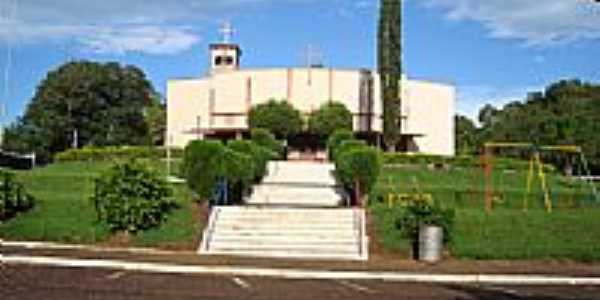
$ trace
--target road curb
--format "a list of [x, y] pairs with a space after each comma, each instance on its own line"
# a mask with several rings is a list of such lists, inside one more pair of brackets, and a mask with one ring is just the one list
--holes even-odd
[[590, 286], [600, 286], [600, 277], [573, 277], [538, 275], [495, 275], [475, 274], [467, 275], [433, 274], [379, 272], [343, 271], [321, 271], [294, 269], [259, 268], [228, 266], [202, 266], [131, 262], [115, 260], [78, 259], [54, 257], [9, 255], [0, 257], [0, 261], [4, 264], [11, 265], [26, 265], [71, 268], [89, 268], [130, 271], [150, 273], [186, 274], [233, 276], [266, 277], [293, 279], [351, 280], [377, 280], [408, 283], [483, 284], [512, 285], [526, 285], [530, 286], [543, 285]]
[[[136, 248], [132, 247], [126, 248], [114, 248], [75, 244], [64, 244], [48, 242], [22, 241], [6, 241], [0, 240], [0, 246], [7, 247], [11, 247], [27, 249], [59, 250], [81, 250], [95, 252], [101, 252], [112, 253], [119, 252], [135, 254], [160, 255], [162, 256], [175, 255], [181, 254], [181, 252], [162, 250], [151, 248]], [[189, 251], [189, 253], [194, 253], [193, 251]]]

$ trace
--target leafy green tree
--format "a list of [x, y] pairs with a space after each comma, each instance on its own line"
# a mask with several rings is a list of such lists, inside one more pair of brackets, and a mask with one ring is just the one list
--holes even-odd
[[146, 125], [148, 129], [148, 136], [149, 144], [157, 146], [159, 145], [163, 145], [165, 140], [166, 126], [166, 111], [165, 106], [161, 103], [160, 98], [156, 97], [151, 101], [150, 105], [145, 108], [144, 112], [144, 118]]
[[402, 0], [381, 0], [380, 9], [380, 16], [378, 32], [378, 69], [381, 80], [381, 93], [383, 101], [383, 129], [384, 141], [390, 151], [394, 151], [401, 138], [401, 112], [402, 102], [400, 88], [400, 82], [402, 78], [402, 28]]
[[[41, 157], [48, 157], [52, 154], [73, 147], [114, 145], [139, 145], [147, 143], [148, 126], [144, 118], [144, 109], [151, 105], [157, 94], [143, 72], [138, 68], [131, 66], [122, 66], [116, 63], [98, 63], [86, 61], [68, 63], [48, 73], [45, 79], [40, 83], [32, 100], [28, 106], [24, 115], [17, 123], [10, 127], [4, 143], [5, 149], [12, 150], [36, 150]], [[31, 138], [32, 131], [36, 134], [36, 138]]]
[[477, 128], [472, 120], [465, 116], [458, 115], [455, 116], [456, 132], [456, 140], [457, 152], [462, 155], [472, 154], [477, 152]]
[[285, 101], [277, 101], [273, 99], [266, 103], [257, 105], [250, 110], [249, 117], [249, 124], [252, 129], [261, 128], [266, 129], [275, 134], [277, 138], [283, 139], [297, 134], [302, 130], [303, 122], [300, 111], [296, 109], [289, 103]]
[[352, 130], [353, 122], [352, 114], [342, 103], [336, 102], [330, 102], [323, 105], [316, 111], [311, 114], [309, 118], [308, 125], [310, 132], [318, 135], [327, 138], [334, 132], [337, 130]]
[[[600, 104], [600, 85], [585, 83], [579, 80], [564, 80], [549, 85], [544, 92], [532, 93], [521, 101], [512, 102], [499, 109], [487, 105], [480, 111], [480, 120], [482, 127], [478, 134], [477, 138], [481, 143], [485, 141], [524, 142], [553, 145], [558, 144], [573, 144], [582, 146], [585, 153], [593, 168], [600, 171], [600, 121]], [[547, 154], [544, 160], [562, 166], [569, 163], [567, 155]], [[525, 155], [522, 153], [503, 153], [507, 155]]]

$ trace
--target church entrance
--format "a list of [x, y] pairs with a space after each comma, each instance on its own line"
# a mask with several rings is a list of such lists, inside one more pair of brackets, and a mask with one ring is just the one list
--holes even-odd
[[290, 160], [313, 161], [327, 161], [326, 144], [324, 139], [318, 136], [312, 134], [306, 133], [296, 135], [288, 140], [288, 144], [287, 159]]

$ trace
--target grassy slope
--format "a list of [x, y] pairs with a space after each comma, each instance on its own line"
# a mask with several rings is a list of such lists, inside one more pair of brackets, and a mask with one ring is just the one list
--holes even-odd
[[[96, 221], [95, 211], [88, 198], [93, 190], [93, 179], [109, 167], [110, 163], [60, 163], [31, 171], [18, 173], [20, 180], [24, 182], [29, 192], [35, 196], [38, 202], [35, 208], [29, 212], [0, 225], [0, 236], [5, 239], [22, 240], [36, 240], [81, 243], [96, 243], [103, 242], [111, 237], [106, 226]], [[191, 202], [189, 192], [185, 186], [174, 186], [175, 198], [181, 206], [169, 216], [168, 221], [159, 228], [148, 231], [132, 238], [132, 245], [159, 246], [165, 245], [174, 246], [179, 244], [188, 245], [195, 240], [200, 228], [199, 220], [195, 214], [195, 204]], [[154, 167], [164, 173], [164, 166], [155, 162]]]
[[[521, 210], [526, 176], [526, 172], [519, 172], [506, 174], [501, 172], [494, 173], [494, 187], [506, 195], [502, 199], [498, 199], [495, 204], [498, 209], [488, 216], [483, 210], [483, 200], [480, 196], [472, 196], [465, 191], [474, 189], [481, 191], [482, 187], [477, 171], [469, 170], [437, 171], [400, 169], [386, 169], [377, 189], [380, 194], [395, 193], [412, 193], [417, 188], [423, 192], [433, 194], [436, 200], [448, 206], [457, 208], [457, 212], [454, 239], [451, 249], [454, 256], [464, 258], [489, 259], [569, 258], [579, 260], [600, 260], [600, 209], [591, 207], [583, 209], [561, 209], [560, 205], [569, 204], [570, 198], [589, 199], [589, 187], [571, 189], [565, 184], [565, 180], [555, 175], [549, 179], [557, 211], [550, 215], [544, 212], [542, 199], [538, 187], [531, 198], [530, 211], [525, 213]], [[395, 208], [390, 209], [385, 204], [374, 204], [372, 208], [379, 239], [386, 249], [403, 252], [410, 252], [410, 243], [402, 240], [395, 226]], [[393, 188], [385, 187], [391, 183]]]

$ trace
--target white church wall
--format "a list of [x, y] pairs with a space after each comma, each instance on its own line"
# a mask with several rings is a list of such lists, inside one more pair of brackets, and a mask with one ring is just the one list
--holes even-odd
[[[247, 129], [247, 112], [250, 106], [266, 102], [270, 99], [284, 100], [289, 97], [292, 104], [306, 114], [332, 99], [344, 103], [354, 115], [360, 113], [360, 70], [340, 70], [295, 68], [297, 69], [278, 69], [248, 70], [220, 73], [206, 79], [170, 81], [168, 85], [168, 134], [172, 136], [174, 144], [183, 147], [191, 140], [196, 139], [197, 135], [186, 133], [195, 128], [199, 119], [201, 128], [206, 130]], [[418, 150], [423, 153], [446, 155], [454, 155], [454, 132], [455, 90], [451, 86], [420, 81], [406, 80], [405, 84], [403, 114], [407, 117], [403, 123], [403, 132], [420, 136], [415, 139]], [[380, 84], [378, 76], [374, 76], [373, 89], [373, 110], [375, 114], [372, 120], [373, 130], [381, 132], [382, 128], [382, 104], [380, 98]], [[355, 118], [354, 128], [358, 128], [358, 118]]]
[[421, 81], [408, 80], [406, 84], [407, 89], [404, 93], [404, 99], [403, 112], [406, 117], [403, 127], [403, 133], [419, 135], [415, 140], [418, 147], [419, 152], [423, 153], [452, 156], [455, 155], [454, 105], [455, 91], [453, 87], [446, 85], [437, 84]]
[[190, 141], [196, 138], [196, 136], [187, 132], [197, 127], [198, 120], [202, 128], [207, 128], [209, 125], [209, 113], [208, 90], [209, 82], [206, 80], [173, 80], [168, 82], [167, 91], [167, 143], [174, 146], [183, 147]]
[[249, 70], [241, 71], [244, 77], [251, 79], [251, 93], [252, 105], [255, 105], [265, 103], [272, 99], [278, 100], [278, 101], [287, 99], [287, 69], [266, 69], [264, 70]]
[[382, 112], [383, 112], [381, 97], [381, 83], [379, 75], [374, 72], [373, 79], [373, 97], [374, 101], [373, 106], [374, 115], [372, 121], [373, 131], [379, 132], [383, 132], [383, 116]]

